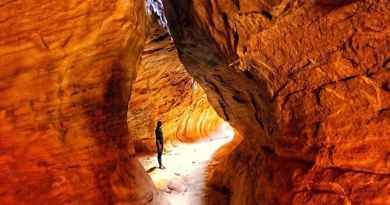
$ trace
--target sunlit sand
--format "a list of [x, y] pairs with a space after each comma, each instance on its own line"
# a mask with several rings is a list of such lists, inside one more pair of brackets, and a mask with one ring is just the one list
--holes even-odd
[[156, 156], [148, 156], [139, 158], [143, 166], [147, 170], [155, 184], [162, 194], [168, 201], [166, 204], [175, 205], [201, 205], [203, 196], [204, 182], [206, 174], [206, 167], [214, 152], [220, 147], [230, 141], [233, 137], [233, 131], [229, 125], [225, 123], [215, 132], [209, 135], [207, 139], [195, 143], [189, 144], [182, 143], [167, 147], [167, 149], [163, 156], [163, 163], [166, 169], [162, 170], [156, 168], [158, 164]]

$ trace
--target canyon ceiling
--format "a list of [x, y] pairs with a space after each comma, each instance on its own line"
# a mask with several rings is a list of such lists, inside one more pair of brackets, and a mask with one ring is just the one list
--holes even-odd
[[[151, 131], [153, 121], [163, 116], [172, 140], [194, 140], [215, 127], [220, 120], [208, 104], [205, 96], [221, 118], [229, 122], [239, 137], [229, 149], [222, 149], [209, 169], [206, 198], [208, 205], [302, 204], [358, 204], [383, 205], [390, 204], [390, 5], [387, 0], [175, 0], [151, 1], [169, 32], [149, 21], [144, 1], [112, 0], [33, 1], [29, 0], [0, 1], [0, 204], [161, 204], [161, 198], [150, 179], [136, 159], [135, 142], [147, 147], [143, 134]], [[193, 119], [188, 109], [196, 104], [199, 110]], [[161, 93], [159, 85], [170, 88], [169, 93]], [[209, 125], [203, 115], [210, 115], [213, 120]], [[175, 122], [183, 126], [182, 131], [173, 128]], [[146, 131], [136, 131], [140, 127]]]

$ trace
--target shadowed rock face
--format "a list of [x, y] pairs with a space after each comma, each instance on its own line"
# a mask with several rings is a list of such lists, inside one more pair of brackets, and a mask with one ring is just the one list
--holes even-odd
[[389, 88], [390, 32], [390, 8], [386, 0], [339, 1], [261, 0], [246, 1], [242, 0], [163, 0], [169, 27], [182, 61], [192, 76], [205, 88], [211, 103], [220, 115], [236, 129], [244, 139], [234, 151], [219, 158], [220, 164], [214, 167], [209, 176], [210, 184], [209, 204], [253, 204], [390, 204], [390, 95]]
[[[207, 202], [211, 204], [236, 204], [242, 205], [265, 204], [378, 204], [390, 204], [390, 24], [390, 5], [384, 0], [164, 0], [168, 25], [181, 59], [189, 72], [205, 90], [211, 103], [218, 113], [234, 127], [241, 136], [218, 152], [208, 174], [209, 186]], [[126, 120], [132, 81], [142, 56], [143, 66], [139, 72], [150, 80], [137, 79], [133, 91], [141, 94], [129, 105], [141, 105], [145, 97], [143, 90], [152, 91], [152, 104], [163, 111], [151, 111], [151, 122], [162, 115], [166, 122], [165, 132], [177, 138], [194, 139], [192, 131], [205, 127], [190, 121], [205, 122], [201, 119], [189, 117], [190, 110], [183, 111], [182, 107], [205, 106], [196, 116], [204, 116], [203, 111], [209, 112], [202, 93], [182, 69], [168, 36], [152, 37], [144, 48], [146, 22], [143, 1], [108, 0], [72, 1], [20, 1], [0, 2], [0, 112], [0, 204], [159, 204], [158, 194], [142, 167], [132, 156], [135, 152]], [[170, 63], [162, 65], [168, 72], [155, 70], [159, 59]], [[169, 92], [161, 94], [156, 82], [171, 88]], [[166, 97], [165, 104], [154, 101]], [[176, 84], [185, 90], [172, 88]], [[177, 122], [182, 128], [172, 127]], [[175, 122], [173, 116], [183, 119]], [[170, 100], [172, 96], [180, 102]]]
[[157, 204], [156, 192], [150, 180], [138, 162], [129, 155], [128, 150], [132, 150], [129, 141], [126, 119], [128, 101], [130, 93], [130, 83], [134, 75], [144, 43], [144, 3], [139, 1], [103, 0], [79, 1], [27, 1], [2, 1], [0, 8], [0, 168], [0, 204]]
[[192, 142], [207, 136], [208, 133], [217, 129], [222, 122], [222, 120], [208, 103], [206, 95], [202, 89], [187, 72], [178, 57], [176, 49], [168, 32], [161, 26], [157, 23], [156, 18], [152, 17], [149, 21], [148, 38], [142, 56], [140, 69], [137, 70], [137, 76], [132, 87], [132, 96], [129, 102], [128, 123], [129, 131], [134, 143], [136, 152], [155, 152], [155, 135], [154, 131], [157, 120], [163, 121], [163, 131], [165, 141], [174, 143], [178, 141], [187, 142]]

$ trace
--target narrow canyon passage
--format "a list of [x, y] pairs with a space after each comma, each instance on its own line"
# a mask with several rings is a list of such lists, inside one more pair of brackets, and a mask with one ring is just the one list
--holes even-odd
[[[94, 0], [74, 1], [52, 0], [5, 0], [0, 2], [0, 205], [199, 205], [218, 205], [390, 205], [390, 0]], [[151, 169], [157, 164], [153, 155], [156, 147], [154, 131], [157, 120], [163, 123], [164, 142], [167, 149], [163, 159], [167, 170]], [[224, 121], [234, 129], [234, 138], [223, 129], [214, 133]]]
[[157, 168], [158, 164], [156, 156], [152, 155], [139, 157], [140, 161], [151, 177], [155, 185], [158, 189], [165, 200], [167, 200], [160, 205], [200, 205], [204, 204], [205, 184], [207, 176], [207, 167], [214, 153], [223, 145], [232, 140], [234, 134], [232, 129], [227, 123], [223, 123], [215, 132], [211, 133], [204, 139], [200, 141], [192, 143], [179, 143], [167, 147], [163, 156], [163, 163], [166, 168], [162, 170]]

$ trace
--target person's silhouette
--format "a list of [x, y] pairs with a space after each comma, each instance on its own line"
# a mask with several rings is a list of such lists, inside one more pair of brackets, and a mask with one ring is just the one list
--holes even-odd
[[156, 141], [157, 153], [157, 157], [160, 169], [164, 169], [165, 168], [162, 164], [162, 159], [163, 147], [164, 141], [163, 137], [162, 128], [161, 130], [162, 123], [161, 121], [157, 121], [157, 126], [155, 130]]

